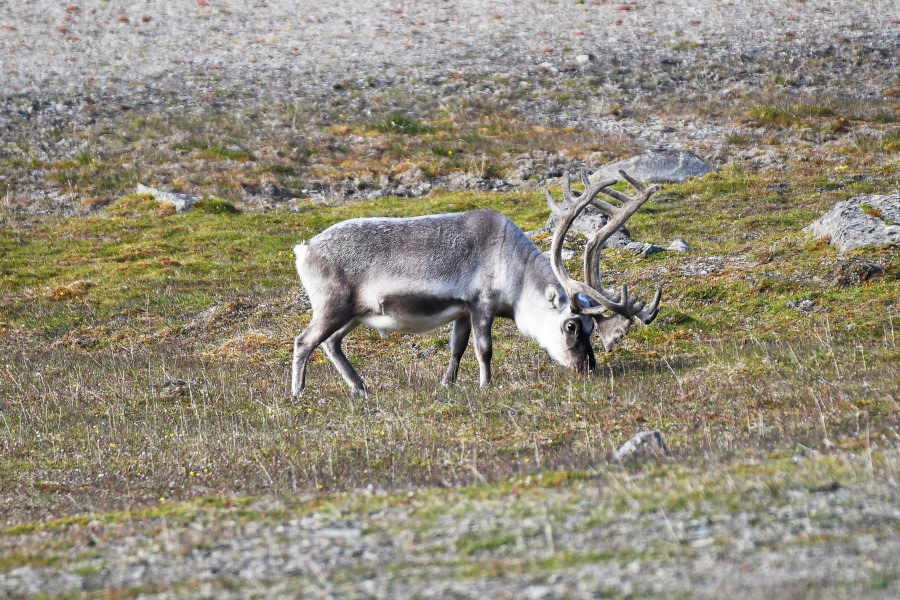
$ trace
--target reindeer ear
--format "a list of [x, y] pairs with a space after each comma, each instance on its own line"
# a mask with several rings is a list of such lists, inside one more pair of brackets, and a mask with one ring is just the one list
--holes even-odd
[[576, 297], [579, 305], [583, 308], [594, 308], [600, 305], [597, 302], [588, 296], [582, 293], [578, 293]]
[[546, 287], [545, 292], [545, 296], [547, 300], [554, 309], [559, 309], [561, 306], [561, 295], [557, 287], [551, 284]]

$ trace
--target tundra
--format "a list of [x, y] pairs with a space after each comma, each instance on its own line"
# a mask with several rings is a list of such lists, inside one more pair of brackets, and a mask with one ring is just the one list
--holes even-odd
[[[312, 318], [307, 328], [295, 339], [292, 374], [292, 395], [303, 394], [310, 355], [320, 344], [353, 393], [366, 394], [366, 386], [341, 349], [342, 339], [362, 323], [385, 335], [389, 330], [410, 333], [426, 332], [452, 322], [449, 363], [442, 384], [454, 384], [467, 341], [473, 336], [482, 387], [491, 384], [492, 324], [496, 317], [513, 319], [522, 334], [536, 341], [561, 365], [580, 372], [592, 372], [597, 366], [590, 339], [595, 330], [606, 352], [629, 331], [635, 319], [649, 325], [657, 315], [662, 291], [660, 285], [650, 305], [629, 295], [626, 284], [617, 291], [602, 287], [599, 268], [600, 253], [606, 240], [658, 190], [658, 186], [647, 187], [620, 171], [637, 192], [632, 198], [612, 188], [616, 178], [591, 184], [586, 172], [581, 175], [585, 190], [579, 193], [571, 187], [569, 175], [564, 176], [562, 201], [557, 203], [547, 189], [547, 202], [560, 221], [553, 235], [549, 259], [508, 217], [489, 209], [409, 218], [359, 218], [337, 223], [294, 249], [298, 274], [312, 304]], [[565, 235], [578, 215], [591, 203], [609, 215], [608, 223], [589, 240], [584, 253], [584, 283], [570, 278], [560, 255]], [[617, 206], [596, 198], [601, 193], [622, 203]]]

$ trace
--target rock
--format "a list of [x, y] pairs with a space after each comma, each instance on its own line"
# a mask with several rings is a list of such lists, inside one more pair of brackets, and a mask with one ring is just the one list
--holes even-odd
[[173, 399], [188, 396], [190, 392], [190, 386], [189, 382], [183, 379], [174, 378], [172, 379], [167, 379], [159, 384], [158, 396], [162, 399]]
[[830, 210], [804, 229], [817, 238], [829, 238], [841, 253], [858, 247], [875, 246], [900, 243], [900, 193], [891, 195], [863, 195], [839, 202]]
[[884, 275], [885, 271], [885, 265], [870, 259], [859, 257], [853, 257], [849, 259], [838, 259], [835, 264], [830, 273], [832, 283], [839, 286], [858, 285], [875, 277]]
[[468, 173], [460, 171], [455, 171], [446, 176], [436, 177], [434, 181], [436, 187], [440, 187], [444, 189], [452, 191], [467, 190], [492, 191], [505, 191], [511, 189], [512, 186], [506, 181], [500, 178], [488, 177], [473, 173]]
[[683, 238], [677, 238], [672, 241], [668, 247], [668, 250], [674, 251], [685, 252], [690, 251], [691, 247]]
[[[589, 237], [594, 235], [598, 231], [608, 222], [609, 216], [605, 213], [592, 205], [588, 205], [573, 223], [569, 232], [575, 232]], [[604, 247], [613, 248], [626, 248], [632, 241], [627, 227], [623, 227], [608, 239]], [[555, 231], [558, 220], [555, 214], [551, 213], [544, 227], [551, 231]]]
[[166, 192], [138, 183], [135, 190], [139, 194], [149, 194], [159, 202], [169, 203], [175, 206], [176, 212], [185, 212], [190, 210], [196, 201], [200, 200], [201, 196], [170, 192]]
[[623, 170], [629, 175], [643, 182], [660, 183], [681, 182], [690, 177], [699, 177], [716, 170], [709, 163], [690, 152], [659, 148], [634, 157], [601, 166], [590, 178], [592, 183], [596, 183], [604, 179], [611, 178], [620, 179], [619, 170]]
[[787, 302], [787, 306], [793, 309], [798, 311], [807, 313], [815, 311], [815, 302], [810, 299], [800, 299], [802, 300], [790, 301]]
[[649, 430], [640, 432], [634, 436], [614, 453], [612, 459], [621, 463], [628, 463], [653, 459], [662, 458], [668, 456], [668, 451], [660, 433], [658, 430]]
[[665, 249], [659, 246], [645, 242], [632, 241], [625, 246], [625, 250], [646, 256], [655, 253], [664, 251]]
[[507, 179], [510, 184], [520, 187], [536, 187], [545, 185], [546, 180], [562, 176], [567, 171], [575, 171], [579, 168], [583, 168], [583, 164], [568, 157], [563, 153], [550, 153], [537, 150], [527, 153], [521, 154], [515, 157], [516, 167], [508, 174]]

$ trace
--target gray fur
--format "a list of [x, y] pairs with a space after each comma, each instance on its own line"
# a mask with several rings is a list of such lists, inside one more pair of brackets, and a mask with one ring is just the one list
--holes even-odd
[[[489, 385], [492, 348], [490, 329], [495, 317], [513, 318], [522, 332], [534, 338], [565, 366], [582, 370], [593, 369], [595, 363], [589, 337], [595, 327], [592, 318], [572, 313], [548, 259], [512, 221], [496, 211], [480, 210], [412, 218], [378, 218], [354, 219], [338, 223], [296, 248], [298, 272], [312, 302], [313, 318], [308, 328], [295, 340], [293, 394], [303, 393], [307, 361], [314, 348], [323, 343], [327, 354], [354, 393], [365, 393], [365, 386], [339, 347], [341, 338], [362, 322], [382, 331], [426, 331], [453, 321], [450, 362], [443, 381], [446, 385], [455, 381], [460, 359], [472, 334], [479, 364], [481, 385]], [[601, 335], [616, 317], [602, 317], [597, 320]], [[577, 334], [566, 333], [565, 321], [578, 320]], [[548, 285], [556, 291], [554, 303], [548, 299]]]

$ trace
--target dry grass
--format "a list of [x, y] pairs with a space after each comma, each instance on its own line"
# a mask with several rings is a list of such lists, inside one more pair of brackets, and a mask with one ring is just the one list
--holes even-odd
[[2, 477], [11, 484], [4, 493], [2, 515], [16, 523], [38, 517], [136, 506], [167, 499], [349, 489], [371, 485], [383, 490], [422, 485], [457, 485], [555, 469], [585, 469], [603, 462], [608, 452], [638, 429], [661, 429], [678, 461], [791, 453], [803, 446], [826, 451], [835, 446], [850, 450], [896, 443], [898, 381], [897, 346], [886, 326], [885, 336], [863, 346], [835, 340], [822, 322], [813, 339], [741, 344], [701, 342], [694, 356], [679, 356], [645, 343], [630, 343], [628, 350], [639, 359], [608, 358], [597, 378], [575, 379], [551, 365], [540, 349], [522, 345], [508, 326], [500, 328], [496, 385], [486, 392], [476, 388], [474, 359], [464, 366], [461, 387], [445, 390], [436, 384], [446, 358], [433, 339], [377, 351], [378, 342], [367, 335], [349, 345], [358, 362], [361, 354], [374, 393], [367, 399], [350, 398], [330, 366], [321, 357], [312, 365], [309, 394], [299, 401], [287, 397], [285, 361], [246, 360], [261, 337], [228, 345], [213, 357], [175, 348], [147, 351], [88, 353], [59, 350], [10, 354], [0, 373], [0, 390], [4, 400]]
[[[453, 486], [563, 469], [603, 468], [607, 454], [637, 430], [659, 428], [679, 461], [726, 464], [733, 459], [791, 455], [801, 447], [857, 451], [898, 442], [897, 282], [900, 256], [891, 248], [838, 256], [828, 245], [808, 239], [798, 230], [835, 201], [853, 194], [887, 190], [896, 185], [898, 164], [884, 153], [884, 141], [874, 139], [839, 156], [816, 155], [783, 171], [753, 172], [733, 167], [698, 181], [668, 187], [632, 221], [637, 238], [659, 242], [684, 236], [696, 250], [642, 258], [610, 251], [604, 262], [608, 278], [642, 288], [662, 279], [667, 288], [663, 310], [654, 326], [637, 330], [613, 354], [602, 357], [598, 377], [573, 379], [505, 322], [496, 326], [496, 384], [487, 392], [476, 388], [474, 359], [467, 355], [459, 386], [446, 390], [436, 384], [446, 361], [447, 332], [382, 340], [362, 329], [348, 338], [346, 349], [374, 390], [368, 399], [352, 399], [321, 353], [314, 356], [307, 397], [292, 401], [287, 393], [290, 341], [309, 316], [291, 267], [290, 246], [349, 216], [418, 214], [493, 205], [529, 230], [543, 224], [547, 211], [540, 193], [436, 194], [421, 200], [390, 198], [338, 207], [302, 206], [300, 213], [233, 214], [223, 200], [190, 214], [164, 214], [148, 196], [121, 197], [95, 217], [65, 220], [9, 215], [0, 236], [0, 402], [1, 516], [10, 523], [188, 498], [420, 486]], [[236, 152], [212, 142], [190, 153]], [[428, 123], [417, 135], [438, 135], [444, 129]], [[231, 156], [228, 164], [245, 165], [253, 158]], [[410, 136], [410, 132], [376, 131], [372, 135]]]

